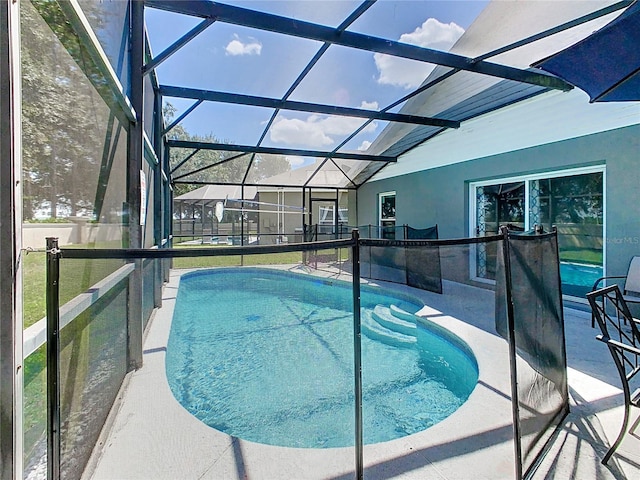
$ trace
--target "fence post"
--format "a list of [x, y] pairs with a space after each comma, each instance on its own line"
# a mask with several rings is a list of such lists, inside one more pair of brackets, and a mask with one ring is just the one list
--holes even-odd
[[[143, 248], [143, 224], [145, 219], [141, 217], [141, 170], [145, 167], [144, 154], [143, 129], [142, 125], [144, 104], [143, 87], [144, 82], [142, 69], [144, 64], [145, 47], [144, 26], [144, 2], [140, 0], [133, 0], [130, 5], [130, 68], [131, 72], [130, 99], [137, 116], [137, 121], [130, 124], [128, 140], [128, 175], [127, 200], [129, 207], [129, 221], [128, 225], [129, 239], [128, 248]], [[142, 259], [134, 259], [135, 269], [129, 277], [128, 294], [128, 320], [127, 329], [128, 367], [130, 371], [142, 366], [143, 357], [142, 353], [143, 331], [142, 304], [143, 276], [142, 271], [143, 263]]]
[[60, 340], [59, 333], [59, 262], [60, 254], [57, 238], [47, 237], [46, 242], [47, 263], [46, 268], [46, 281], [47, 345], [46, 350], [47, 362], [47, 480], [60, 480], [60, 400], [59, 367]]
[[360, 306], [361, 302], [360, 279], [359, 231], [356, 228], [352, 232], [353, 247], [352, 245], [353, 271], [352, 277], [353, 291], [353, 297], [354, 321], [353, 325], [354, 333], [354, 369], [355, 391], [355, 450], [356, 472], [356, 479], [361, 480], [364, 478], [363, 471], [363, 437], [362, 414], [362, 376], [361, 353], [361, 316]]
[[518, 480], [523, 479], [523, 470], [519, 403], [517, 376], [515, 325], [512, 292], [512, 283], [510, 257], [510, 250], [508, 228], [505, 226], [500, 226], [500, 232], [503, 236], [503, 253], [505, 284], [505, 294], [507, 314], [507, 322], [511, 385], [511, 400], [513, 420], [516, 478]]

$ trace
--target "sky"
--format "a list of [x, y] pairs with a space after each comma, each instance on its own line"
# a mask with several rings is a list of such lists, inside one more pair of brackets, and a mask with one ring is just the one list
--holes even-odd
[[[160, 84], [276, 98], [281, 98], [323, 43], [216, 22], [156, 69]], [[432, 65], [333, 45], [288, 99], [299, 101], [380, 110], [417, 88], [431, 71]], [[459, 1], [379, 0], [350, 27], [351, 31], [440, 50], [448, 50], [463, 33], [487, 4], [486, 0]], [[335, 148], [362, 123], [361, 119], [286, 111], [281, 111], [260, 145], [267, 146], [328, 151]], [[257, 145], [273, 110], [263, 108], [204, 102], [181, 123], [190, 134], [212, 134], [221, 141], [247, 145]], [[339, 24], [361, 3], [347, 0], [254, 1], [222, 2], [333, 27]], [[201, 21], [200, 19], [146, 8], [145, 18], [153, 54], [157, 55]], [[352, 151], [365, 150], [385, 126], [386, 122], [374, 121], [342, 149]], [[192, 100], [169, 99], [179, 114], [192, 104]], [[305, 159], [290, 157], [292, 168], [307, 163]]]

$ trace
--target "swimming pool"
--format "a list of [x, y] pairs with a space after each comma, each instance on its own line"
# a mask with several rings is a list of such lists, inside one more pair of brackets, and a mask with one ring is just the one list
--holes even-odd
[[584, 297], [586, 293], [590, 292], [596, 280], [603, 276], [603, 266], [581, 264], [568, 262], [560, 262], [560, 270], [562, 285], [562, 290], [563, 294], [578, 297]]
[[[167, 379], [175, 398], [192, 414], [206, 424], [227, 434], [260, 443], [292, 447], [317, 448], [353, 446], [354, 429], [352, 289], [350, 284], [264, 269], [208, 269], [183, 275], [180, 283], [166, 356]], [[478, 379], [477, 365], [471, 351], [460, 339], [429, 322], [416, 322], [413, 315], [421, 306], [414, 299], [364, 286], [362, 292], [363, 436], [366, 444], [383, 442], [422, 431], [449, 416], [466, 401]]]

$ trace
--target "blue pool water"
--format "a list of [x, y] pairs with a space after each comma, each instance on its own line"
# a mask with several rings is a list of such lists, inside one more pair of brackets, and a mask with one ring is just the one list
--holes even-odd
[[[351, 285], [283, 272], [252, 268], [248, 269], [217, 269], [182, 275], [166, 356], [166, 370], [170, 387], [176, 399], [191, 413], [206, 424], [230, 435], [265, 444], [310, 448], [353, 446], [354, 430], [353, 318]], [[411, 299], [363, 286], [362, 291], [363, 430], [365, 443], [378, 443], [418, 432], [446, 418], [464, 403], [475, 386], [478, 376], [477, 364], [470, 350], [460, 339], [434, 326], [403, 327], [409, 334], [380, 330], [372, 315], [373, 311], [389, 316], [391, 304], [394, 311], [416, 312], [421, 306]]]
[[565, 262], [560, 262], [560, 271], [562, 286], [562, 290], [563, 294], [578, 297], [584, 297], [592, 288], [596, 280], [603, 276], [603, 269], [601, 266], [580, 264]]

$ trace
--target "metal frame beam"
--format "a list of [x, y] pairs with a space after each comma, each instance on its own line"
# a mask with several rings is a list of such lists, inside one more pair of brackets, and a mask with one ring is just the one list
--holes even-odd
[[166, 207], [162, 188], [166, 177], [164, 171], [164, 162], [162, 156], [162, 98], [156, 89], [154, 93], [154, 113], [153, 118], [154, 122], [153, 135], [153, 146], [155, 155], [158, 160], [158, 164], [155, 170], [154, 177], [154, 244], [160, 247], [164, 236], [164, 210]]
[[47, 339], [46, 343], [47, 411], [47, 480], [61, 480], [61, 412], [60, 343], [60, 306], [59, 302], [60, 266], [60, 255], [58, 245], [58, 239], [53, 237], [47, 237], [46, 252], [47, 252], [46, 269], [46, 323]]
[[[197, 169], [180, 175], [175, 177], [174, 180], [178, 180], [194, 174], [199, 173], [206, 170], [232, 161], [243, 157], [247, 155], [246, 153], [240, 153], [211, 164], [201, 167]], [[241, 185], [244, 183], [242, 181]]]
[[460, 123], [456, 121], [412, 115], [390, 113], [364, 109], [286, 100], [240, 94], [172, 86], [160, 85], [159, 90], [163, 97], [184, 98], [241, 105], [253, 106], [283, 110], [288, 110], [331, 115], [345, 116], [394, 122], [445, 127], [450, 128], [459, 128]]
[[242, 145], [175, 140], [168, 140], [168, 146], [175, 148], [191, 148], [205, 150], [209, 150], [226, 151], [248, 153], [283, 155], [292, 155], [319, 158], [334, 158], [346, 160], [352, 160], [378, 162], [397, 162], [397, 157], [393, 156], [373, 155], [353, 153], [335, 152], [308, 150], [266, 147], [259, 147], [246, 145]]
[[20, 2], [2, 1], [0, 5], [0, 219], [0, 328], [0, 480], [11, 480], [23, 477], [23, 404], [22, 395], [23, 367], [22, 282], [20, 263], [22, 243], [21, 225], [22, 221], [22, 191], [20, 177], [22, 169], [21, 152], [21, 118], [20, 29]]
[[338, 31], [334, 28], [243, 8], [207, 1], [185, 0], [145, 0], [145, 4], [149, 7], [203, 18], [216, 17], [218, 21], [337, 45], [440, 65], [491, 76], [567, 91], [573, 88], [570, 84], [556, 77], [535, 71], [529, 71], [454, 54], [348, 31]]
[[[128, 165], [127, 186], [128, 222], [129, 248], [143, 248], [143, 234], [141, 214], [141, 171], [144, 161], [144, 132], [142, 123], [144, 116], [144, 81], [142, 69], [144, 65], [145, 38], [144, 33], [144, 6], [142, 0], [131, 0], [130, 50], [131, 88], [131, 101], [136, 117], [136, 122], [131, 122], [128, 140]], [[133, 370], [141, 368], [143, 360], [142, 348], [143, 338], [142, 300], [142, 260], [135, 260], [136, 267], [130, 277], [128, 287], [128, 309], [127, 342], [128, 369]]]
[[[82, 48], [86, 50], [95, 65], [87, 68], [95, 68], [102, 78], [93, 79], [89, 72], [85, 72], [96, 88], [110, 105], [111, 101], [110, 96], [118, 104], [126, 119], [135, 120], [135, 113], [120, 81], [94, 32], [77, 0], [70, 0], [65, 2], [56, 2], [68, 21], [73, 33], [69, 38], [75, 38], [76, 34], [80, 40]], [[76, 58], [78, 46], [75, 42], [71, 45], [64, 45], [81, 66], [84, 63]], [[54, 31], [59, 28], [63, 25], [55, 25]], [[60, 36], [61, 42], [64, 37]]]
[[191, 158], [197, 154], [200, 150], [201, 149], [197, 149], [195, 150], [189, 154], [174, 167], [170, 170], [169, 174], [171, 175], [178, 169], [182, 166]]
[[294, 189], [298, 190], [302, 188], [313, 189], [324, 189], [333, 190], [337, 188], [339, 190], [355, 190], [358, 188], [354, 186], [341, 186], [337, 187], [334, 185], [315, 185], [308, 187], [302, 187], [296, 184], [282, 184], [260, 183], [223, 182], [190, 181], [184, 181], [176, 180], [171, 183], [175, 185], [181, 184], [188, 185], [230, 185], [235, 186], [256, 187], [282, 188], [287, 189]]
[[205, 30], [215, 22], [215, 18], [207, 18], [180, 38], [158, 55], [143, 66], [143, 76], [149, 73], [188, 43], [194, 38]]
[[186, 110], [168, 126], [162, 130], [162, 135], [164, 135], [174, 128], [177, 125], [197, 107], [205, 101], [203, 100], [199, 100], [193, 104]]

